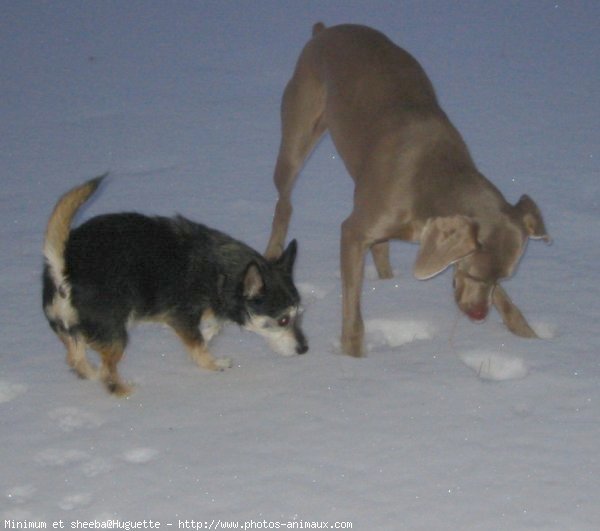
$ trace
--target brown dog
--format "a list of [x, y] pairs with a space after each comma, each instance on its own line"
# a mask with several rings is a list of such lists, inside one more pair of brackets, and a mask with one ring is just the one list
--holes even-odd
[[392, 277], [387, 240], [398, 239], [421, 243], [413, 273], [419, 279], [431, 278], [454, 263], [455, 299], [460, 309], [476, 322], [485, 318], [492, 303], [496, 306], [510, 330], [520, 336], [535, 337], [535, 333], [499, 285], [499, 280], [512, 275], [529, 238], [549, 239], [538, 206], [525, 194], [515, 206], [510, 205], [495, 186], [478, 171], [463, 140], [439, 105], [432, 84], [417, 61], [379, 32], [360, 25], [342, 25], [329, 28], [318, 22], [313, 29], [313, 37], [304, 47], [282, 99], [282, 138], [273, 179], [279, 194], [266, 255], [270, 259], [281, 255], [292, 211], [290, 197], [294, 182], [305, 160], [321, 136], [328, 130], [355, 184], [353, 212], [342, 224], [341, 263], [343, 299], [342, 349], [349, 355], [361, 357], [364, 331], [360, 305], [365, 253], [370, 249], [380, 278]]

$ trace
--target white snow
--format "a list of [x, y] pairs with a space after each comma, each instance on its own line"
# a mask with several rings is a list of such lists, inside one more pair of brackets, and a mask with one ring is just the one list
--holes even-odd
[[483, 351], [463, 352], [460, 357], [466, 365], [476, 371], [477, 375], [484, 380], [496, 380], [498, 381], [524, 378], [528, 374], [528, 370], [524, 360], [518, 357], [503, 355], [495, 352]]
[[382, 318], [367, 320], [365, 324], [367, 345], [369, 344], [395, 348], [416, 340], [420, 340], [431, 339], [434, 333], [433, 325], [426, 321], [420, 321], [396, 319], [389, 319]]
[[[0, 42], [1, 293], [0, 322], [0, 521], [6, 528], [25, 521], [60, 522], [156, 519], [164, 529], [180, 529], [187, 519], [214, 528], [228, 522], [274, 528], [274, 523], [349, 522], [358, 530], [591, 530], [600, 528], [600, 316], [599, 101], [600, 5], [597, 1], [461, 2], [260, 1], [256, 2], [44, 2], [26, 0], [2, 3]], [[221, 229], [263, 251], [276, 198], [271, 176], [279, 141], [279, 101], [298, 54], [317, 19], [326, 23], [357, 22], [377, 27], [414, 54], [428, 71], [446, 111], [464, 136], [480, 168], [513, 203], [527, 192], [541, 207], [554, 245], [531, 241], [516, 276], [504, 284], [508, 293], [544, 340], [526, 340], [510, 335], [494, 311], [483, 325], [472, 324], [455, 309], [448, 273], [422, 283], [411, 276], [417, 246], [398, 242], [391, 247], [396, 278], [379, 282], [369, 261], [362, 299], [369, 355], [359, 360], [340, 355], [339, 225], [351, 210], [352, 184], [328, 137], [320, 144], [297, 182], [290, 235], [300, 243], [295, 277], [304, 299], [304, 327], [311, 349], [306, 355], [285, 358], [271, 352], [260, 337], [227, 325], [210, 345], [215, 357], [232, 357], [233, 367], [217, 374], [196, 368], [171, 330], [151, 323], [136, 326], [120, 370], [137, 387], [128, 400], [110, 397], [98, 382], [81, 381], [67, 369], [63, 347], [46, 324], [41, 308], [41, 247], [46, 221], [58, 196], [72, 186], [109, 169], [110, 178], [77, 221], [105, 212], [129, 210], [168, 215], [179, 213]]]

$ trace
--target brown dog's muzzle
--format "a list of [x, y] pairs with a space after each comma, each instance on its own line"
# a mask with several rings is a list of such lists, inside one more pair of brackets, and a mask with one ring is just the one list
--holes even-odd
[[490, 307], [482, 306], [477, 306], [462, 311], [473, 321], [480, 322], [486, 319]]
[[495, 286], [494, 282], [483, 281], [464, 272], [456, 270], [454, 276], [454, 280], [455, 300], [461, 311], [465, 314], [473, 321], [480, 322], [486, 319], [492, 302], [492, 294]]

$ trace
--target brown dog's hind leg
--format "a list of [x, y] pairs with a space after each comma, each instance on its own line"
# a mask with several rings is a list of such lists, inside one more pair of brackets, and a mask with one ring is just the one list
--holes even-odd
[[316, 144], [327, 128], [323, 118], [324, 100], [324, 91], [318, 80], [307, 78], [299, 69], [292, 78], [285, 89], [281, 107], [282, 137], [273, 178], [278, 194], [278, 199], [275, 210], [270, 238], [265, 253], [266, 259], [276, 259], [283, 253], [284, 245], [292, 212], [291, 195], [295, 181], [304, 162]]

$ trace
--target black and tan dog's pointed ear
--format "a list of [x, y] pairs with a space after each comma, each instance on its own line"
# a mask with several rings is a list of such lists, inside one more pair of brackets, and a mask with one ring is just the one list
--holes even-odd
[[547, 232], [541, 213], [541, 212], [535, 202], [527, 195], [522, 195], [515, 207], [519, 214], [523, 222], [529, 237], [533, 239], [542, 239], [547, 243], [551, 243], [551, 239]]
[[255, 263], [251, 263], [246, 270], [243, 282], [243, 294], [246, 299], [253, 299], [260, 296], [263, 293], [264, 283], [262, 276], [258, 267]]
[[297, 251], [297, 241], [294, 239], [289, 243], [287, 247], [279, 258], [275, 262], [278, 266], [282, 267], [285, 271], [292, 272], [296, 257]]
[[449, 217], [430, 218], [421, 232], [420, 241], [420, 247], [413, 271], [416, 278], [422, 280], [430, 278], [438, 274], [452, 264], [474, 252], [479, 246], [477, 239], [477, 225], [469, 218], [465, 216], [453, 216]]

